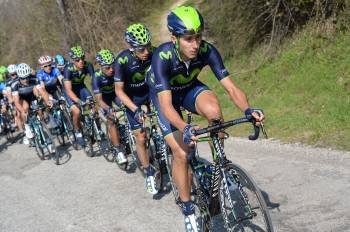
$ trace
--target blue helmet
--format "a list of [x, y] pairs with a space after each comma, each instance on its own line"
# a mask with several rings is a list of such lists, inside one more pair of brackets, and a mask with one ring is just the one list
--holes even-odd
[[167, 25], [169, 30], [173, 35], [177, 36], [181, 36], [185, 34], [190, 34], [199, 33], [203, 31], [204, 27], [204, 21], [202, 16], [195, 8], [188, 6], [181, 6], [176, 8], [170, 12], [167, 18]]
[[65, 62], [66, 64], [64, 57], [62, 55], [58, 54], [55, 56], [55, 62], [57, 66], [65, 66]]

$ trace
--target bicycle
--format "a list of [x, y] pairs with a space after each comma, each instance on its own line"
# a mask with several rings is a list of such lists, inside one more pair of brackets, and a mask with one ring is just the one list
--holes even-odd
[[[88, 157], [92, 157], [96, 155], [97, 151], [101, 152], [105, 151], [109, 146], [108, 141], [105, 134], [102, 130], [100, 121], [97, 115], [97, 112], [95, 107], [95, 103], [92, 97], [87, 97], [86, 101], [80, 106], [82, 121], [81, 119], [82, 124], [83, 130], [82, 129], [84, 139], [86, 143], [85, 148], [84, 146], [84, 151]], [[94, 145], [97, 142], [98, 151], [94, 150]]]
[[14, 137], [13, 134], [14, 133], [16, 129], [15, 124], [14, 110], [13, 105], [9, 103], [7, 99], [6, 98], [1, 102], [6, 105], [6, 112], [0, 112], [0, 122], [1, 130], [6, 137], [7, 141], [8, 141]]
[[[213, 231], [212, 224], [212, 217], [221, 213], [226, 231], [263, 231], [274, 232], [273, 227], [269, 213], [267, 209], [265, 201], [256, 183], [244, 169], [228, 160], [225, 155], [222, 140], [219, 135], [223, 129], [236, 125], [249, 122], [254, 125], [254, 135], [249, 136], [249, 140], [255, 140], [259, 137], [260, 131], [260, 127], [256, 126], [253, 117], [247, 117], [232, 120], [222, 123], [218, 120], [213, 121], [212, 126], [198, 130], [192, 131], [196, 136], [208, 133], [211, 134], [204, 137], [200, 137], [190, 155], [189, 159], [189, 163], [192, 173], [192, 183], [191, 198], [195, 205], [195, 212], [201, 231]], [[212, 155], [213, 161], [208, 164], [199, 161], [199, 153], [197, 147], [198, 142], [210, 142], [212, 146]], [[181, 204], [176, 188], [173, 191], [175, 197], [176, 203]], [[263, 132], [266, 136], [265, 128], [261, 127]]]
[[57, 128], [55, 129], [53, 134], [56, 134], [57, 136], [58, 141], [60, 145], [65, 145], [65, 139], [66, 141], [65, 136], [69, 142], [73, 147], [74, 149], [78, 149], [76, 147], [76, 142], [75, 144], [76, 138], [74, 132], [74, 127], [72, 121], [65, 99], [61, 96], [57, 102], [56, 99], [53, 103], [53, 106], [51, 110], [52, 114], [52, 116], [55, 120], [57, 123]]
[[32, 102], [28, 117], [28, 122], [31, 129], [34, 135], [34, 139], [33, 137], [35, 147], [38, 157], [42, 160], [44, 160], [46, 156], [45, 153], [44, 149], [47, 149], [48, 152], [50, 157], [54, 156], [56, 165], [60, 164], [59, 163], [60, 154], [58, 150], [56, 150], [56, 146], [51, 133], [49, 129], [46, 125], [46, 124], [42, 122], [41, 118], [43, 110], [47, 107], [41, 104], [39, 105], [36, 100]]
[[146, 130], [146, 146], [148, 153], [150, 165], [152, 166], [155, 171], [154, 175], [156, 182], [156, 188], [163, 191], [165, 182], [164, 177], [169, 171], [167, 168], [167, 159], [170, 154], [169, 149], [164, 139], [160, 133], [157, 127], [157, 123], [155, 122], [154, 117], [157, 117], [157, 113], [154, 107], [148, 107], [148, 113], [145, 113], [145, 117], [149, 119], [149, 127], [146, 127], [144, 121], [143, 126], [144, 130]]

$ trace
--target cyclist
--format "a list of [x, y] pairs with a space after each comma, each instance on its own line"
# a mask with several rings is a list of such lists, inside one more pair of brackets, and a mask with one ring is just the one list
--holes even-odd
[[105, 116], [107, 116], [107, 121], [109, 125], [109, 133], [113, 146], [112, 150], [114, 155], [115, 155], [118, 163], [121, 164], [128, 162], [120, 146], [120, 140], [119, 133], [110, 116], [112, 116], [113, 112], [112, 104], [120, 105], [120, 100], [116, 96], [115, 92], [114, 69], [113, 65], [115, 60], [115, 58], [111, 51], [107, 49], [102, 49], [97, 53], [96, 58], [96, 62], [101, 66], [101, 70], [96, 70], [95, 75], [92, 82], [93, 87], [93, 91], [97, 101]]
[[5, 66], [1, 66], [0, 69], [0, 105], [1, 103], [0, 112], [1, 110], [0, 119], [0, 134], [2, 131], [2, 120], [1, 115], [6, 112], [5, 96], [6, 90], [6, 80], [7, 68]]
[[[8, 101], [10, 107], [13, 107], [13, 111], [12, 111], [15, 117], [15, 122], [17, 127], [19, 128], [19, 125], [22, 125], [19, 115], [19, 113], [16, 108], [14, 104], [12, 93], [12, 90], [14, 85], [18, 80], [17, 69], [17, 65], [15, 64], [9, 64], [7, 68], [10, 79], [9, 77], [7, 81], [6, 82], [6, 90], [4, 91], [4, 95], [7, 97]], [[15, 127], [12, 124], [13, 128]]]
[[117, 81], [115, 90], [116, 94], [127, 108], [126, 113], [131, 128], [136, 138], [136, 147], [137, 153], [143, 167], [145, 168], [147, 176], [145, 182], [146, 191], [152, 194], [156, 194], [158, 192], [155, 185], [154, 171], [149, 163], [149, 158], [146, 151], [146, 136], [145, 131], [141, 130], [143, 118], [143, 113], [140, 105], [149, 104], [148, 86], [145, 83], [145, 77], [146, 69], [150, 66], [152, 53], [154, 49], [151, 45], [151, 35], [148, 29], [143, 24], [137, 23], [129, 26], [125, 33], [125, 39], [128, 45], [128, 49], [123, 50], [116, 58], [115, 67], [115, 80]]
[[72, 113], [76, 139], [77, 144], [81, 147], [85, 147], [85, 142], [82, 136], [81, 130], [80, 115], [80, 105], [85, 101], [87, 97], [92, 96], [90, 92], [84, 83], [84, 81], [87, 75], [90, 75], [91, 79], [94, 75], [94, 69], [91, 63], [85, 62], [85, 53], [81, 46], [75, 46], [70, 48], [69, 55], [73, 62], [67, 65], [64, 70], [64, 89], [63, 93], [71, 110]]
[[[21, 121], [24, 122], [25, 134], [27, 135], [23, 139], [23, 144], [29, 144], [29, 140], [33, 137], [33, 135], [29, 126], [26, 122], [27, 122], [27, 117], [30, 105], [39, 95], [39, 91], [40, 91], [46, 105], [50, 106], [51, 104], [49, 100], [49, 96], [45, 90], [40, 90], [41, 86], [38, 83], [36, 78], [32, 74], [32, 70], [30, 66], [26, 63], [22, 63], [17, 66], [17, 72], [19, 79], [13, 86], [12, 93], [15, 105], [20, 114]], [[19, 126], [20, 130], [24, 129], [23, 128], [23, 124]]]
[[56, 69], [57, 67], [62, 74], [63, 74], [65, 66], [66, 66], [66, 62], [64, 57], [62, 55], [58, 54], [55, 57], [55, 61]]
[[168, 28], [171, 33], [171, 42], [163, 43], [153, 54], [151, 70], [148, 74], [148, 83], [151, 83], [151, 89], [158, 94], [152, 98], [159, 113], [160, 111], [159, 120], [160, 126], [166, 141], [169, 145], [174, 155], [173, 169], [172, 173], [182, 202], [182, 207], [185, 220], [186, 231], [198, 231], [196, 220], [194, 213], [194, 206], [190, 199], [190, 194], [191, 186], [189, 181], [190, 175], [188, 168], [187, 154], [190, 146], [196, 138], [192, 133], [193, 126], [188, 124], [181, 118], [180, 106], [191, 112], [196, 113], [206, 118], [210, 124], [213, 119], [219, 118], [223, 120], [221, 109], [216, 95], [205, 85], [197, 79], [198, 75], [204, 66], [209, 65], [216, 77], [229, 95], [233, 103], [247, 115], [253, 115], [257, 121], [263, 120], [263, 115], [250, 108], [245, 94], [234, 83], [229, 73], [223, 64], [221, 56], [214, 46], [206, 41], [202, 40], [202, 34], [204, 27], [204, 22], [202, 16], [195, 8], [191, 7], [182, 6], [176, 8], [170, 12], [167, 18], [167, 24]]
[[38, 60], [38, 64], [39, 64], [41, 68], [36, 74], [37, 79], [41, 86], [41, 90], [45, 89], [49, 94], [57, 100], [59, 99], [59, 93], [57, 92], [62, 83], [63, 77], [60, 71], [56, 68], [52, 66], [53, 59], [49, 56], [47, 55], [43, 55], [45, 56], [41, 56]]

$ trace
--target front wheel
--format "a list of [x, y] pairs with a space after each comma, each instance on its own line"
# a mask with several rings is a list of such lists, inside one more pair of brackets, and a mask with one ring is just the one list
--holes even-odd
[[249, 175], [246, 171], [236, 164], [229, 163], [221, 170], [223, 170], [219, 193], [221, 211], [227, 231], [260, 231], [273, 232], [273, 225], [264, 199], [256, 183]]

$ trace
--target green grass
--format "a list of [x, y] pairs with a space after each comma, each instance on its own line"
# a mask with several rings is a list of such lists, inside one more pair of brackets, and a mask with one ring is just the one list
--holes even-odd
[[[290, 39], [275, 58], [267, 62], [256, 70], [238, 75], [233, 75], [233, 80], [247, 93], [251, 106], [263, 108], [266, 114], [266, 127], [271, 137], [287, 142], [300, 142], [319, 146], [350, 150], [350, 127], [347, 123], [350, 119], [350, 46], [348, 46], [350, 39], [350, 33], [339, 33], [331, 40], [318, 37], [306, 31], [295, 38]], [[201, 80], [208, 84], [216, 93], [219, 98], [226, 119], [242, 116], [229, 100], [227, 95], [211, 72], [207, 71], [201, 76]], [[243, 57], [241, 61], [229, 60], [225, 62], [229, 70], [233, 73], [249, 70], [251, 61], [264, 59], [262, 52], [258, 49], [249, 57]], [[239, 135], [247, 134], [246, 128], [235, 130], [234, 134]], [[203, 120], [198, 119], [200, 124], [204, 124]]]

